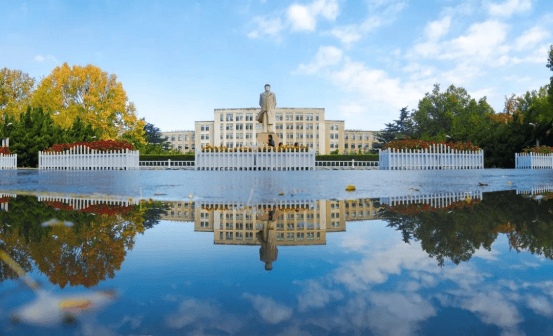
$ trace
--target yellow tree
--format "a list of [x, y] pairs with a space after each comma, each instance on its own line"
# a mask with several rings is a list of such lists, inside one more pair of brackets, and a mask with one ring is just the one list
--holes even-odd
[[121, 83], [117, 81], [116, 75], [105, 72], [98, 67], [90, 64], [84, 67], [76, 65], [71, 67], [66, 63], [53, 69], [51, 74], [44, 78], [40, 83], [32, 98], [33, 106], [41, 106], [52, 111], [54, 122], [68, 129], [78, 115], [86, 123], [91, 123], [93, 127], [99, 130], [102, 139], [114, 139], [126, 134], [142, 141], [144, 122], [136, 117], [136, 109], [133, 103], [129, 101]]
[[0, 121], [7, 115], [17, 116], [21, 113], [25, 111], [27, 106], [30, 102], [35, 84], [35, 79], [19, 70], [11, 70], [5, 67], [0, 70]]

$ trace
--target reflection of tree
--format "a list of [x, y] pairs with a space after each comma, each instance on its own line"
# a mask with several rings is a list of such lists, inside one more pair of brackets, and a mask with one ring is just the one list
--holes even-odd
[[400, 213], [384, 209], [380, 210], [380, 216], [388, 220], [390, 226], [402, 231], [404, 241], [408, 243], [414, 239], [420, 241], [422, 248], [431, 256], [436, 258], [440, 265], [444, 265], [444, 260], [448, 258], [456, 263], [469, 260], [476, 250], [482, 248], [489, 250], [499, 233], [506, 233], [509, 237], [511, 247], [518, 251], [527, 250], [532, 253], [541, 254], [553, 259], [553, 200], [543, 201], [539, 203], [531, 199], [522, 197], [511, 191], [485, 193], [481, 203], [470, 207], [458, 208], [453, 211], [448, 209], [424, 212]]
[[[98, 207], [104, 214], [97, 214], [88, 211], [56, 210], [51, 206], [37, 201], [34, 197], [20, 196], [11, 200], [9, 212], [0, 213], [0, 238], [3, 242], [0, 247], [4, 249], [27, 271], [31, 270], [33, 260], [41, 272], [47, 275], [52, 283], [59, 284], [62, 288], [68, 284], [75, 285], [93, 286], [107, 277], [113, 277], [115, 271], [119, 269], [128, 250], [133, 248], [135, 234], [144, 232], [144, 214], [150, 209], [161, 208], [159, 204], [144, 204], [128, 207], [122, 207], [118, 210], [114, 207]], [[53, 218], [73, 222], [73, 227], [60, 226], [42, 227], [40, 224]], [[14, 276], [3, 264], [0, 270], [0, 281]], [[156, 223], [156, 210], [148, 216], [151, 224]]]

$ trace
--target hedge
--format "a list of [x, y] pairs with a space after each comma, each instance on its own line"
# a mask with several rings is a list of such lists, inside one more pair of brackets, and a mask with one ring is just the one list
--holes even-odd
[[[358, 161], [378, 161], [378, 154], [351, 154], [347, 155], [316, 155], [316, 161], [349, 161], [353, 160]], [[168, 160], [177, 161], [194, 161], [195, 157], [193, 154], [172, 155], [162, 154], [150, 154], [148, 155], [140, 155], [140, 161], [164, 161]]]
[[176, 161], [194, 161], [196, 155], [192, 154], [176, 154], [178, 155], [172, 154], [146, 154], [142, 155], [142, 153], [139, 157], [140, 162], [141, 161], [165, 161], [171, 159], [169, 160]]
[[316, 161], [349, 161], [353, 160], [358, 161], [378, 161], [379, 157], [378, 158], [378, 154], [351, 154], [343, 155], [335, 154], [333, 155], [317, 155], [316, 157]]

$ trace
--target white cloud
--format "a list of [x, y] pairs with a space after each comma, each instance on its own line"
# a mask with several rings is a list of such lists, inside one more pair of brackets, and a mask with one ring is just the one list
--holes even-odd
[[337, 0], [315, 0], [309, 4], [303, 5], [295, 3], [290, 6], [287, 11], [287, 18], [291, 26], [291, 31], [315, 31], [318, 17], [322, 17], [330, 21], [334, 21], [338, 15], [339, 9]]
[[520, 35], [515, 41], [515, 49], [518, 51], [527, 50], [533, 47], [537, 44], [541, 42], [550, 36], [550, 32], [540, 27], [536, 26], [527, 30]]
[[493, 20], [474, 24], [469, 27], [466, 34], [451, 40], [446, 43], [442, 50], [442, 54], [437, 56], [439, 59], [460, 60], [464, 60], [468, 57], [472, 57], [475, 60], [482, 59], [487, 60], [493, 54], [495, 54], [506, 40], [507, 33], [509, 26], [499, 21]]
[[34, 60], [40, 63], [46, 62], [46, 61], [50, 62], [57, 63], [57, 59], [54, 56], [50, 55], [39, 55], [41, 54], [34, 56]]
[[398, 13], [402, 11], [406, 7], [406, 3], [402, 2], [398, 2], [390, 5], [384, 9], [384, 10], [369, 16], [360, 24], [354, 24], [334, 27], [326, 33], [339, 39], [343, 44], [348, 46], [353, 43], [358, 41], [365, 35], [376, 30], [382, 26], [390, 24], [396, 20]]
[[318, 281], [313, 280], [309, 280], [305, 283], [303, 292], [298, 296], [298, 311], [304, 312], [312, 308], [321, 308], [331, 301], [335, 300], [339, 300], [343, 298], [343, 293], [338, 290], [330, 290], [323, 287]]
[[339, 64], [342, 60], [343, 54], [342, 50], [332, 46], [321, 46], [318, 51], [313, 61], [308, 64], [300, 64], [297, 71], [301, 73], [309, 74], [310, 75], [318, 73], [322, 69], [331, 66]]
[[532, 6], [531, 0], [507, 0], [502, 3], [490, 3], [488, 6], [488, 10], [489, 14], [493, 16], [508, 17], [512, 16], [513, 14], [525, 12], [531, 10]]
[[451, 19], [448, 15], [440, 20], [433, 21], [427, 24], [424, 31], [425, 37], [429, 40], [436, 41], [440, 39], [448, 33], [451, 23]]
[[282, 304], [275, 301], [269, 297], [258, 295], [253, 295], [249, 293], [244, 293], [242, 297], [251, 301], [254, 309], [257, 311], [265, 322], [271, 324], [276, 324], [289, 319], [292, 315], [293, 311], [292, 309]]
[[281, 19], [277, 17], [272, 19], [258, 16], [253, 19], [254, 24], [258, 27], [253, 30], [249, 32], [247, 36], [253, 39], [262, 37], [264, 35], [280, 40], [280, 33], [284, 28], [282, 24]]

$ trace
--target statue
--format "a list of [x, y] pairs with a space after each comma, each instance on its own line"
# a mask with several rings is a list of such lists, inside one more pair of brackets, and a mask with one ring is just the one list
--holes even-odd
[[259, 102], [261, 109], [257, 116], [257, 121], [263, 124], [263, 132], [273, 132], [274, 114], [273, 110], [276, 106], [276, 97], [274, 93], [270, 91], [270, 85], [266, 83], [264, 92], [260, 94], [260, 102]]

